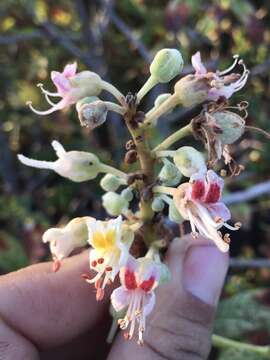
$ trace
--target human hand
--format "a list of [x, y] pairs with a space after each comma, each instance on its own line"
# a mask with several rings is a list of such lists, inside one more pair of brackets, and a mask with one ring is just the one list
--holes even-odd
[[172, 280], [157, 289], [157, 303], [153, 312], [147, 320], [146, 332], [144, 336], [145, 345], [141, 348], [133, 341], [125, 341], [120, 332], [110, 350], [105, 341], [110, 324], [107, 310], [109, 294], [107, 293], [103, 302], [96, 302], [95, 296], [90, 287], [81, 280], [80, 275], [88, 270], [88, 258], [86, 253], [72, 257], [64, 261], [61, 270], [52, 274], [50, 263], [38, 264], [0, 278], [0, 359], [16, 360], [55, 359], [109, 359], [150, 360], [154, 359], [191, 360], [207, 359], [211, 342], [211, 332], [215, 310], [228, 266], [228, 257], [205, 239], [195, 239], [187, 236], [173, 242], [167, 254], [167, 263], [172, 273]]

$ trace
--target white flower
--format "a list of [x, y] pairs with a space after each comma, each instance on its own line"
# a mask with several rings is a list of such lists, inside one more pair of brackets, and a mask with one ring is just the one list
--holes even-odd
[[126, 264], [129, 254], [130, 242], [123, 242], [122, 225], [122, 219], [120, 215], [118, 218], [107, 221], [100, 221], [95, 219], [91, 219], [87, 222], [89, 235], [89, 243], [93, 248], [90, 252], [90, 268], [97, 272], [96, 276], [92, 279], [85, 280], [90, 283], [94, 283], [97, 290], [97, 300], [101, 300], [104, 295], [104, 289], [106, 285], [113, 282], [121, 267], [122, 267]]
[[53, 256], [54, 262], [54, 271], [58, 270], [60, 266], [60, 261], [70, 255], [71, 252], [76, 248], [83, 246], [87, 244], [88, 234], [86, 222], [87, 219], [92, 219], [89, 217], [83, 217], [79, 218], [76, 218], [70, 221], [65, 227], [61, 228], [51, 228], [46, 231], [43, 235], [43, 243], [50, 243], [50, 249]]
[[137, 323], [138, 325], [138, 343], [143, 345], [143, 335], [145, 328], [146, 317], [150, 314], [154, 307], [155, 303], [155, 295], [154, 290], [158, 285], [160, 277], [160, 267], [151, 259], [146, 257], [137, 259], [130, 256], [126, 265], [120, 271], [121, 286], [113, 291], [111, 298], [112, 305], [117, 312], [121, 311], [127, 308], [126, 314], [124, 318], [119, 320], [120, 328], [124, 330], [130, 326], [128, 331], [125, 335], [125, 339], [132, 339], [135, 329]]
[[[100, 77], [95, 73], [88, 71], [84, 71], [77, 73], [77, 63], [75, 63], [66, 65], [62, 73], [57, 71], [51, 71], [51, 78], [58, 92], [51, 92], [44, 89], [42, 84], [37, 85], [39, 86], [47, 101], [52, 107], [46, 111], [39, 111], [33, 108], [31, 101], [27, 103], [33, 112], [40, 115], [47, 115], [59, 110], [66, 108], [84, 98], [87, 96], [92, 96], [99, 95], [102, 89], [102, 81]], [[50, 98], [52, 97], [58, 97], [63, 98], [58, 103], [54, 103]]]
[[197, 231], [202, 235], [213, 240], [219, 249], [224, 252], [229, 251], [229, 235], [227, 234], [223, 237], [218, 230], [223, 226], [231, 230], [238, 230], [240, 226], [240, 223], [235, 224], [235, 228], [226, 223], [230, 219], [231, 215], [229, 210], [221, 200], [221, 196], [224, 184], [223, 179], [218, 176], [213, 170], [208, 170], [206, 175], [198, 174], [192, 177], [189, 183], [185, 183], [180, 185], [175, 192], [173, 197], [176, 208], [185, 219], [190, 221], [193, 236], [197, 236]]
[[64, 147], [57, 141], [53, 141], [52, 145], [55, 150], [58, 157], [57, 161], [42, 161], [28, 158], [23, 155], [19, 154], [18, 159], [25, 165], [37, 168], [44, 169], [49, 169], [54, 171], [60, 175], [71, 180], [75, 182], [80, 182], [90, 180], [95, 178], [98, 174], [102, 170], [100, 161], [94, 154], [86, 152], [78, 151], [65, 151]]

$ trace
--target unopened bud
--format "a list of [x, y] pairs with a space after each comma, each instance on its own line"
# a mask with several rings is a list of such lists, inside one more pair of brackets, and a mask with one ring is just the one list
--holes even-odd
[[188, 146], [183, 146], [176, 151], [173, 159], [175, 164], [182, 174], [187, 177], [191, 177], [193, 174], [206, 172], [206, 166], [205, 161], [203, 156], [199, 151], [192, 147]]
[[154, 105], [155, 107], [159, 107], [162, 103], [172, 96], [170, 93], [162, 93], [164, 94], [160, 94], [156, 99]]
[[239, 116], [238, 114], [228, 111], [222, 111], [220, 112], [216, 112], [210, 115], [214, 118], [217, 125], [222, 131], [222, 132], [217, 135], [220, 140], [221, 140], [222, 144], [226, 145], [231, 144], [238, 140], [243, 134], [245, 130], [245, 123], [244, 119]]
[[159, 197], [155, 197], [155, 198], [152, 203], [151, 206], [152, 210], [155, 212], [161, 212], [164, 208], [165, 205], [163, 200]]
[[121, 214], [124, 211], [128, 209], [128, 201], [120, 195], [114, 192], [108, 192], [102, 196], [102, 202], [103, 206], [106, 210], [111, 216], [117, 216]]
[[132, 201], [133, 197], [133, 193], [131, 189], [129, 188], [124, 189], [121, 193], [121, 195], [125, 200], [129, 202]]
[[107, 191], [116, 191], [123, 183], [122, 179], [114, 175], [110, 174], [107, 174], [101, 179], [100, 184], [103, 190]]
[[80, 100], [76, 103], [76, 109], [78, 113], [80, 109], [83, 105], [92, 103], [96, 101], [101, 100], [96, 96], [89, 96], [87, 97], [86, 97]]
[[181, 178], [181, 174], [176, 166], [168, 160], [166, 158], [164, 161], [164, 165], [161, 170], [159, 174], [159, 178], [163, 183], [165, 185], [169, 186], [173, 186], [179, 183]]
[[97, 101], [82, 105], [81, 106], [78, 112], [78, 116], [81, 124], [83, 126], [85, 126], [91, 130], [101, 125], [105, 122], [107, 117], [108, 109], [104, 102], [100, 100]]
[[169, 206], [169, 211], [168, 216], [169, 218], [172, 222], [181, 223], [183, 222], [183, 218], [176, 207], [173, 201], [172, 200]]
[[83, 71], [78, 73], [69, 79], [70, 85], [71, 85], [71, 89], [70, 96], [75, 99], [79, 100], [84, 98], [88, 96], [96, 96], [100, 94], [102, 90], [102, 80], [99, 75], [93, 72], [87, 71]]
[[181, 53], [176, 49], [161, 49], [156, 55], [153, 61], [150, 66], [150, 71], [151, 75], [155, 78], [161, 83], [166, 83], [170, 81], [182, 71], [184, 62]]
[[199, 78], [194, 75], [187, 75], [181, 79], [175, 84], [174, 91], [178, 98], [180, 103], [185, 107], [190, 107], [204, 102], [208, 99], [209, 85], [207, 79], [203, 78]]

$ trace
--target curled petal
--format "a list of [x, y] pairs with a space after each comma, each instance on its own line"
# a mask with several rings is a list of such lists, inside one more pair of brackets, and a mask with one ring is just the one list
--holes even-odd
[[196, 75], [203, 75], [207, 73], [207, 71], [201, 60], [201, 57], [200, 52], [196, 52], [192, 57], [191, 60], [193, 68], [195, 69]]
[[68, 92], [71, 88], [69, 81], [64, 75], [58, 72], [54, 71], [52, 71], [51, 76], [51, 78], [57, 89], [60, 94], [62, 95]]
[[75, 75], [77, 70], [77, 62], [75, 62], [71, 64], [67, 64], [64, 69], [62, 74], [67, 78], [71, 77]]
[[112, 305], [117, 312], [121, 311], [122, 310], [126, 307], [127, 307], [130, 301], [130, 291], [126, 289], [122, 286], [120, 286], [120, 287], [114, 290], [111, 295], [111, 301]]

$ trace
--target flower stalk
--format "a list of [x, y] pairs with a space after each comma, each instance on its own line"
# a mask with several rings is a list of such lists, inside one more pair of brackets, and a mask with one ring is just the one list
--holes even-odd
[[263, 357], [264, 358], [270, 359], [270, 347], [269, 345], [263, 346], [258, 346], [241, 342], [233, 340], [217, 335], [214, 334], [212, 337], [212, 343], [214, 347], [225, 349], [229, 349], [230, 348], [235, 349], [241, 351], [245, 351], [259, 355]]
[[164, 140], [157, 146], [154, 148], [153, 152], [157, 152], [162, 151], [167, 149], [176, 142], [184, 138], [185, 137], [190, 136], [192, 133], [192, 126], [190, 122], [189, 124], [183, 127], [172, 134]]

